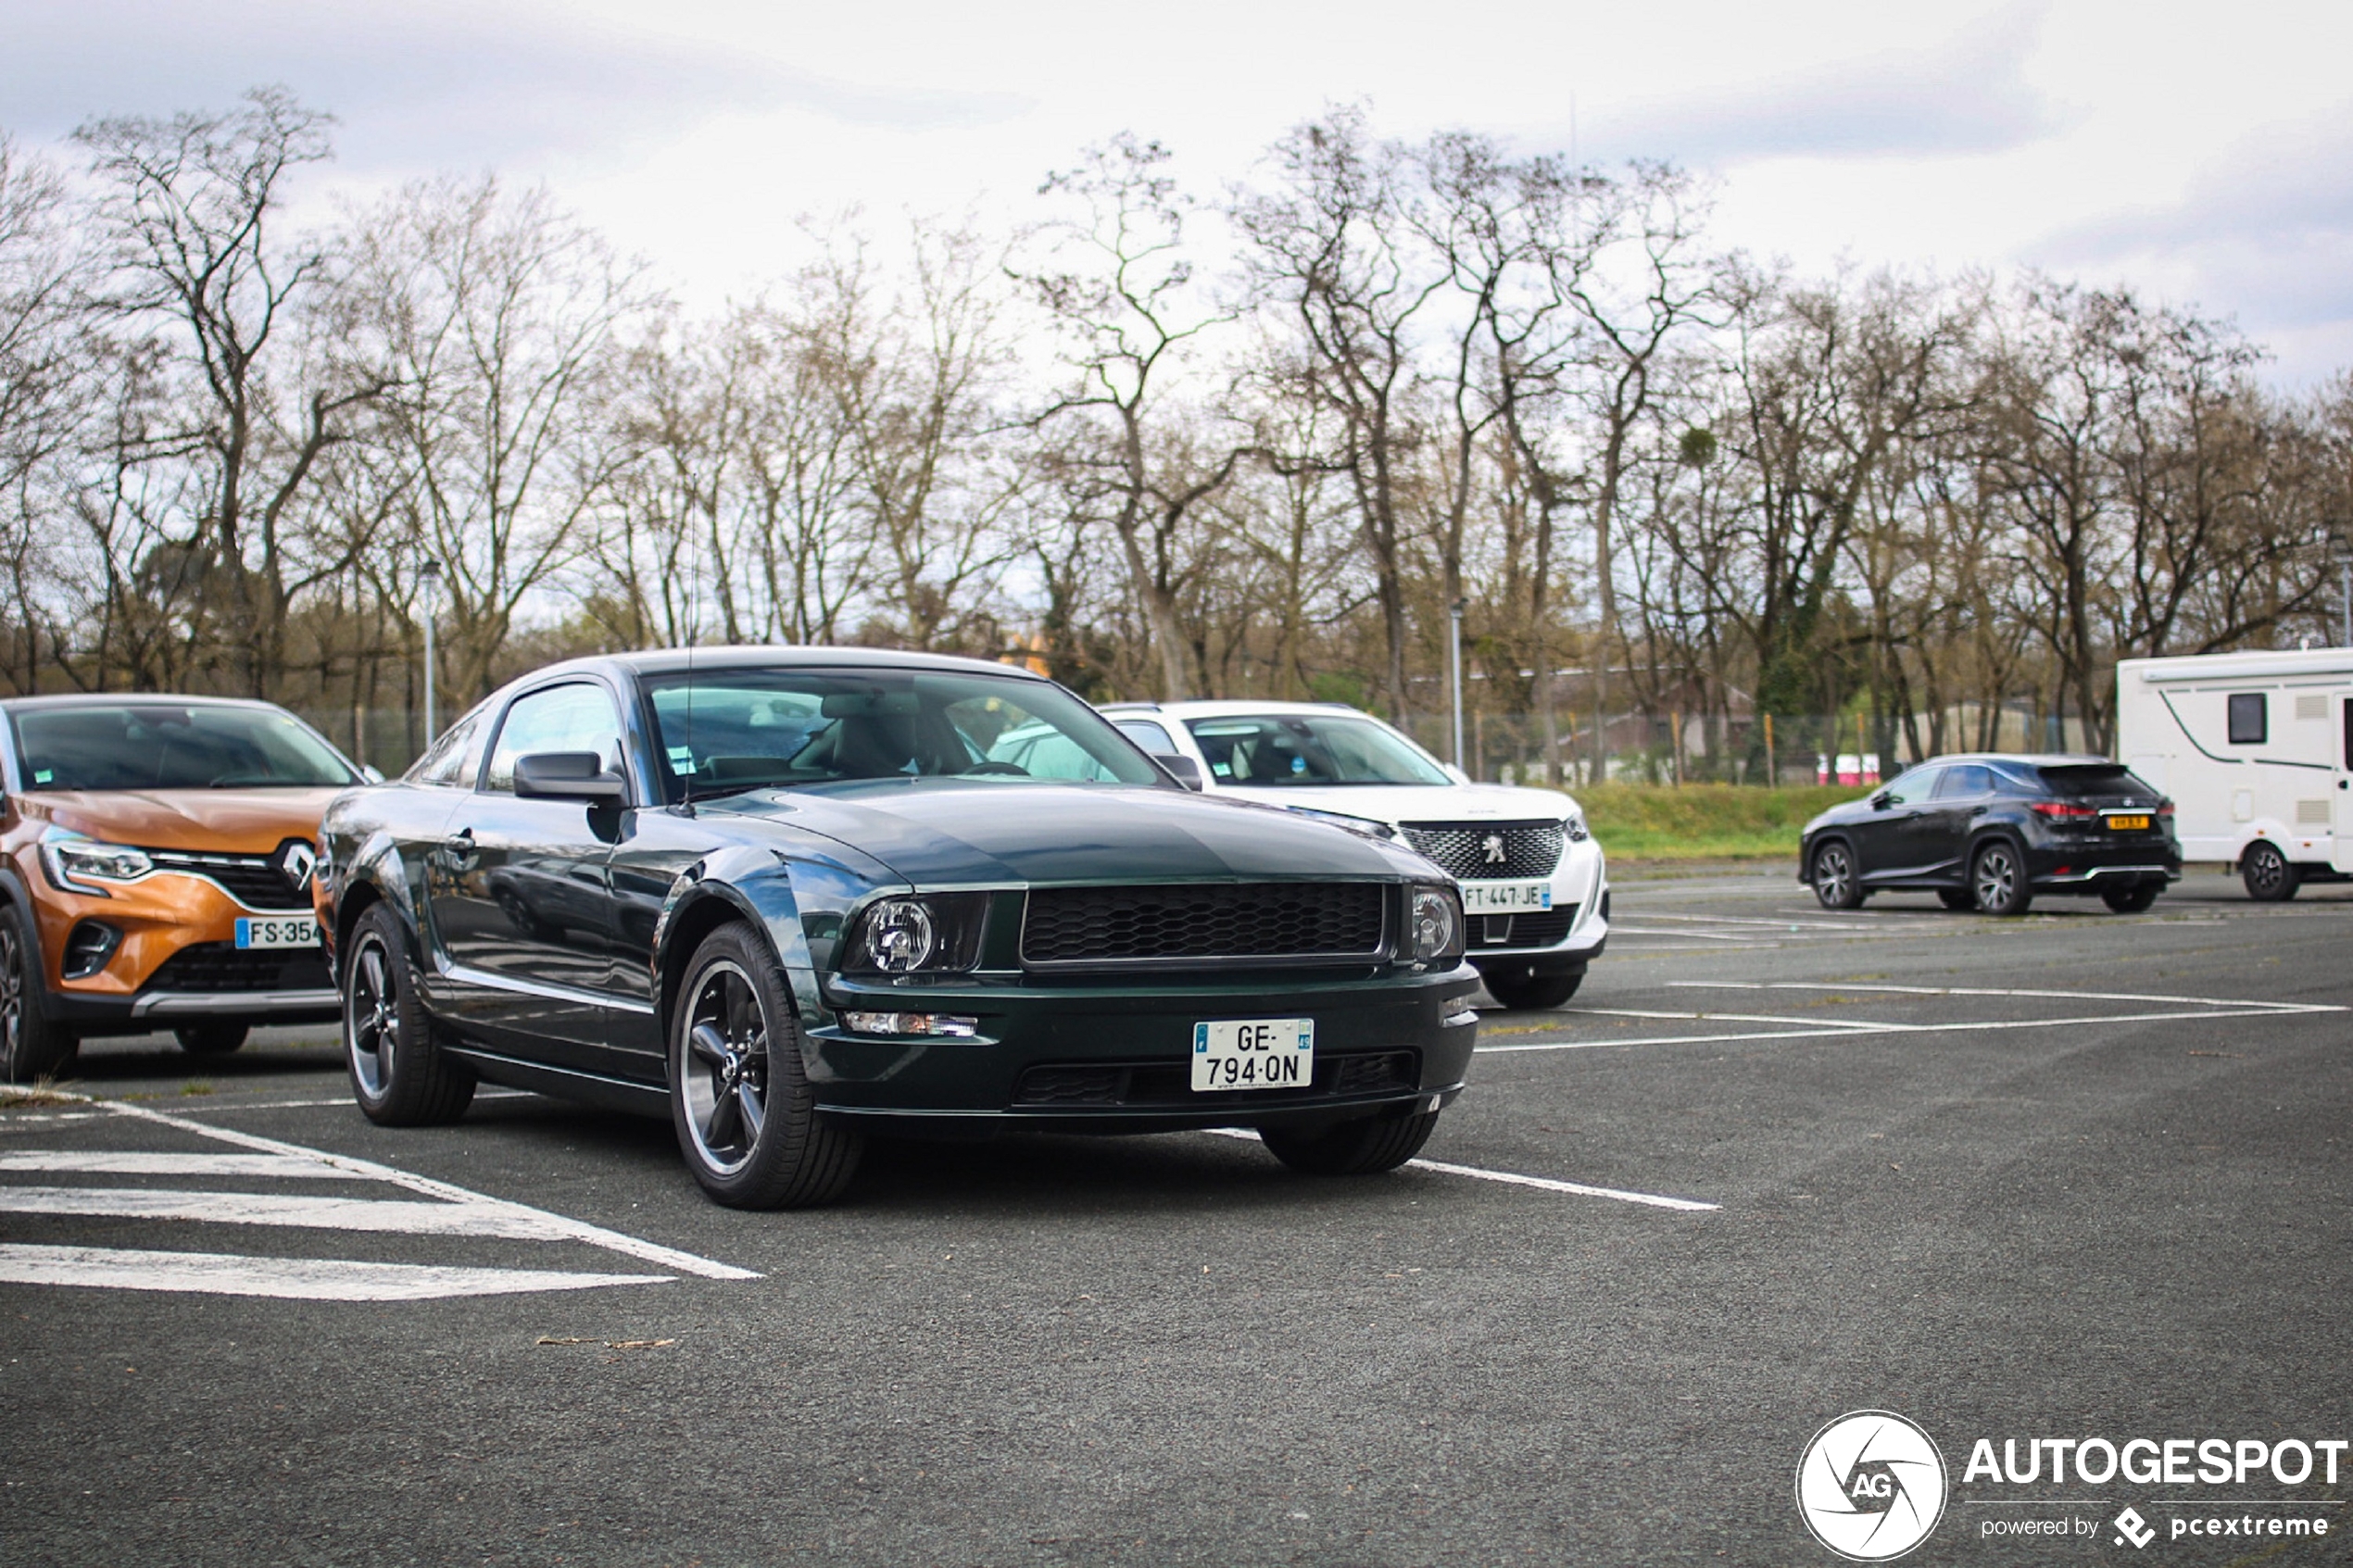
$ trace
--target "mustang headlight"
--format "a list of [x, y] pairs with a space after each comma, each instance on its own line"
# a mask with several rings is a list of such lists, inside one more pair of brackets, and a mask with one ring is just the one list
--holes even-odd
[[94, 882], [128, 883], [152, 872], [153, 862], [143, 849], [101, 842], [55, 828], [44, 839], [40, 848], [45, 868], [54, 883], [63, 889], [107, 897], [104, 888], [91, 884]]
[[1411, 892], [1409, 935], [1411, 956], [1416, 961], [1427, 962], [1462, 955], [1464, 945], [1464, 922], [1458, 895], [1453, 887], [1417, 885]]
[[966, 971], [975, 966], [988, 898], [982, 893], [886, 897], [867, 907], [847, 948], [845, 970], [887, 975]]

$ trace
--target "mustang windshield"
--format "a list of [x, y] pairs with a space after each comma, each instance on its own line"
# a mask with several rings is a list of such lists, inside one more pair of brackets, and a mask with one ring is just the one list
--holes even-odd
[[1345, 714], [1279, 715], [1191, 720], [1188, 725], [1216, 779], [1249, 786], [1389, 784], [1448, 784], [1453, 782], [1437, 763], [1393, 732], [1370, 720]]
[[249, 787], [338, 787], [359, 782], [358, 776], [327, 743], [289, 713], [264, 707], [95, 702], [19, 709], [12, 716], [25, 785], [33, 790], [99, 791]]
[[798, 787], [849, 780], [950, 776], [989, 780], [1163, 784], [1166, 777], [1103, 719], [1062, 688], [1036, 681], [975, 673], [738, 666], [645, 677], [673, 798], [688, 798], [769, 785]]

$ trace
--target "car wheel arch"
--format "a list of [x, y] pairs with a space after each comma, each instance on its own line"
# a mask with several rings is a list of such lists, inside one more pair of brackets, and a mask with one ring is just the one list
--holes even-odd
[[663, 912], [653, 960], [657, 975], [657, 1015], [661, 1022], [665, 1038], [686, 972], [698, 949], [711, 933], [728, 923], [740, 922], [753, 928], [783, 971], [786, 967], [776, 952], [767, 919], [736, 889], [728, 884], [703, 882], [689, 889]]

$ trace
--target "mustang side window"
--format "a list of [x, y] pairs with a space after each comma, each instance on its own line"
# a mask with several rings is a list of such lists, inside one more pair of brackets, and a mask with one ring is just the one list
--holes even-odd
[[479, 767], [482, 713], [478, 710], [464, 717], [442, 734], [412, 768], [409, 782], [437, 785], [471, 785]]
[[2268, 743], [2267, 696], [2261, 693], [2230, 695], [2228, 698], [2228, 738], [2231, 745], [2259, 745]]
[[612, 697], [600, 684], [575, 682], [540, 689], [518, 698], [510, 707], [498, 736], [483, 787], [489, 792], [512, 793], [515, 763], [520, 757], [545, 753], [594, 752], [608, 771], [619, 768], [621, 724]]

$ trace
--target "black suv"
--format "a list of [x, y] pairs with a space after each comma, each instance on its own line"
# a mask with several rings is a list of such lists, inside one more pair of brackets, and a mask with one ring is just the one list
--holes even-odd
[[1910, 769], [1867, 799], [1846, 803], [1817, 816], [1805, 829], [1799, 872], [1826, 909], [1852, 909], [1881, 890], [1933, 890], [1948, 908], [2007, 916], [2024, 913], [2036, 894], [2097, 895], [2117, 913], [2144, 911], [2183, 871], [2171, 802], [2120, 764], [2095, 756], [1969, 754], [1936, 758]]

